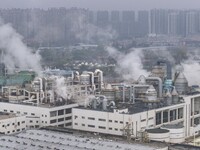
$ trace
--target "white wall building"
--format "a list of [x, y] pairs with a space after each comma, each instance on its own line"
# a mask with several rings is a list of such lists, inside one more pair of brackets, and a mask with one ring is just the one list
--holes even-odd
[[125, 135], [128, 128], [132, 137], [138, 137], [140, 132], [142, 132], [146, 129], [155, 128], [160, 127], [166, 124], [178, 124], [176, 123], [182, 124], [184, 128], [183, 132], [184, 138], [189, 137], [194, 135], [194, 130], [197, 134], [200, 130], [200, 94], [197, 95], [187, 96], [183, 96], [183, 101], [177, 104], [160, 108], [148, 110], [149, 111], [143, 110], [140, 111], [134, 110], [131, 111], [127, 109], [115, 109], [112, 111], [94, 110], [82, 107], [78, 108], [73, 108], [72, 111], [73, 129], [87, 131], [102, 133], [116, 135]]
[[52, 106], [45, 104], [41, 104], [37, 106], [31, 105], [8, 103], [0, 102], [0, 111], [14, 113], [22, 115], [25, 115], [28, 129], [29, 128], [37, 128], [47, 126], [54, 126], [67, 127], [71, 127], [72, 119], [72, 117], [71, 108], [74, 107], [78, 106], [78, 104], [72, 104], [60, 106]]
[[12, 113], [8, 113], [0, 112], [0, 133], [3, 134], [12, 134], [22, 131], [26, 129], [26, 118], [23, 114], [23, 116], [18, 116]]

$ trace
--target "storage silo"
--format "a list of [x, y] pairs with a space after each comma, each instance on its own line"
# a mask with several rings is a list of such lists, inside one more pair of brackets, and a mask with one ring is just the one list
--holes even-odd
[[87, 72], [83, 72], [80, 76], [80, 80], [81, 84], [85, 84], [89, 85], [91, 83], [90, 76]]
[[168, 90], [165, 95], [166, 101], [166, 103], [169, 107], [172, 103], [172, 96], [170, 92], [168, 91], [170, 90]]
[[180, 94], [186, 94], [187, 92], [188, 86], [188, 82], [185, 76], [182, 72], [178, 72], [180, 73], [176, 73], [175, 76], [174, 85], [179, 95]]
[[183, 143], [185, 140], [185, 133], [184, 126], [179, 124], [167, 124], [169, 125], [164, 125], [160, 128], [164, 129], [169, 130], [170, 134], [170, 143]]
[[112, 87], [110, 84], [107, 84], [105, 89], [102, 90], [102, 95], [106, 96], [109, 102], [110, 101], [114, 101], [116, 97], [116, 92], [117, 90], [113, 88]]
[[172, 96], [172, 102], [173, 104], [177, 104], [179, 100], [179, 96], [176, 90], [176, 88], [174, 88], [171, 94]]
[[150, 141], [155, 141], [166, 142], [170, 142], [170, 131], [166, 129], [154, 128], [156, 129], [150, 129], [146, 130], [147, 133]]
[[146, 94], [146, 98], [149, 102], [156, 101], [157, 101], [157, 92], [153, 86], [152, 85], [147, 89]]

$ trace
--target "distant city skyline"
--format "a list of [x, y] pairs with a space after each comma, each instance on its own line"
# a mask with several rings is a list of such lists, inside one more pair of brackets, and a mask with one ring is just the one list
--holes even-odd
[[41, 9], [4, 9], [0, 11], [0, 17], [5, 21], [3, 22], [12, 24], [13, 28], [24, 37], [27, 41], [27, 43], [42, 45], [60, 45], [82, 43], [92, 43], [101, 42], [105, 40], [114, 39], [114, 37], [122, 38], [145, 37], [149, 35], [153, 36], [156, 35], [177, 36], [186, 37], [200, 35], [200, 10], [173, 10], [157, 9], [153, 9], [149, 11], [130, 11], [94, 11], [82, 9], [62, 9], [56, 8], [47, 10]]
[[62, 7], [69, 8], [73, 7], [84, 8], [94, 10], [147, 10], [155, 8], [168, 9], [200, 9], [200, 0], [0, 0], [0, 8], [42, 8], [46, 9], [52, 7]]

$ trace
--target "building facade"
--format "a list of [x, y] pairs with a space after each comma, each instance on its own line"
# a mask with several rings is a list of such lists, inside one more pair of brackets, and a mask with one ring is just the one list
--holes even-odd
[[12, 113], [0, 112], [0, 133], [3, 134], [12, 134], [20, 132], [26, 130], [26, 119], [25, 115], [16, 115]]
[[38, 128], [46, 126], [50, 126], [69, 127], [69, 129], [72, 125], [71, 126], [72, 121], [72, 117], [71, 108], [73, 107], [77, 107], [78, 105], [76, 104], [66, 105], [54, 107], [52, 107], [48, 105], [43, 105], [37, 106], [27, 105], [8, 103], [0, 102], [1, 103], [0, 107], [0, 111], [6, 112], [19, 114], [20, 115], [24, 115], [27, 123], [27, 128]]
[[141, 132], [145, 132], [145, 130], [150, 129], [162, 127], [164, 125], [172, 124], [173, 125], [178, 124], [183, 126], [184, 133], [184, 138], [190, 137], [199, 133], [200, 129], [200, 112], [199, 114], [200, 106], [200, 94], [196, 95], [188, 96], [183, 97], [183, 101], [177, 104], [165, 107], [154, 109], [149, 110], [145, 110], [141, 112], [137, 112], [131, 113], [131, 111], [127, 109], [115, 109], [112, 111], [93, 110], [86, 108], [72, 108], [72, 119], [73, 123], [72, 125], [73, 129], [100, 133], [123, 136], [128, 134], [127, 132], [128, 130], [130, 135], [135, 138], [139, 137]]

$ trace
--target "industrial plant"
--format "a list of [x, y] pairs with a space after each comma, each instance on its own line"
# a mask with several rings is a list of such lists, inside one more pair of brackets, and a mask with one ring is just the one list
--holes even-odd
[[82, 131], [99, 133], [114, 136], [120, 136], [125, 137], [129, 140], [139, 140], [143, 142], [157, 141], [169, 143], [184, 143], [187, 138], [199, 135], [200, 127], [200, 92], [198, 86], [189, 86], [188, 82], [182, 71], [178, 70], [173, 70], [171, 64], [167, 61], [159, 60], [152, 69], [148, 76], [141, 75], [138, 79], [131, 81], [116, 82], [114, 83], [104, 82], [103, 77], [103, 72], [98, 69], [91, 71], [85, 71], [81, 72], [56, 69], [47, 69], [40, 72], [40, 74], [29, 70], [19, 70], [9, 73], [4, 63], [0, 63], [0, 86], [1, 90], [0, 95], [0, 99], [1, 123], [0, 130], [2, 134], [14, 134], [29, 129], [37, 129], [50, 126], [66, 128], [76, 131]]
[[175, 143], [180, 143], [184, 142], [186, 138], [199, 134], [199, 98], [200, 96], [198, 87], [196, 86], [189, 87], [187, 79], [182, 72], [176, 72], [172, 75], [172, 69], [169, 63], [165, 61], [158, 61], [157, 65], [153, 67], [151, 74], [147, 77], [141, 75], [138, 80], [132, 83], [115, 83], [105, 84], [104, 89], [102, 89], [100, 95], [96, 94], [93, 98], [86, 100], [85, 105], [72, 109], [72, 122], [73, 129], [96, 132], [121, 136], [127, 136], [128, 139], [139, 139], [143, 141], [157, 141]]

